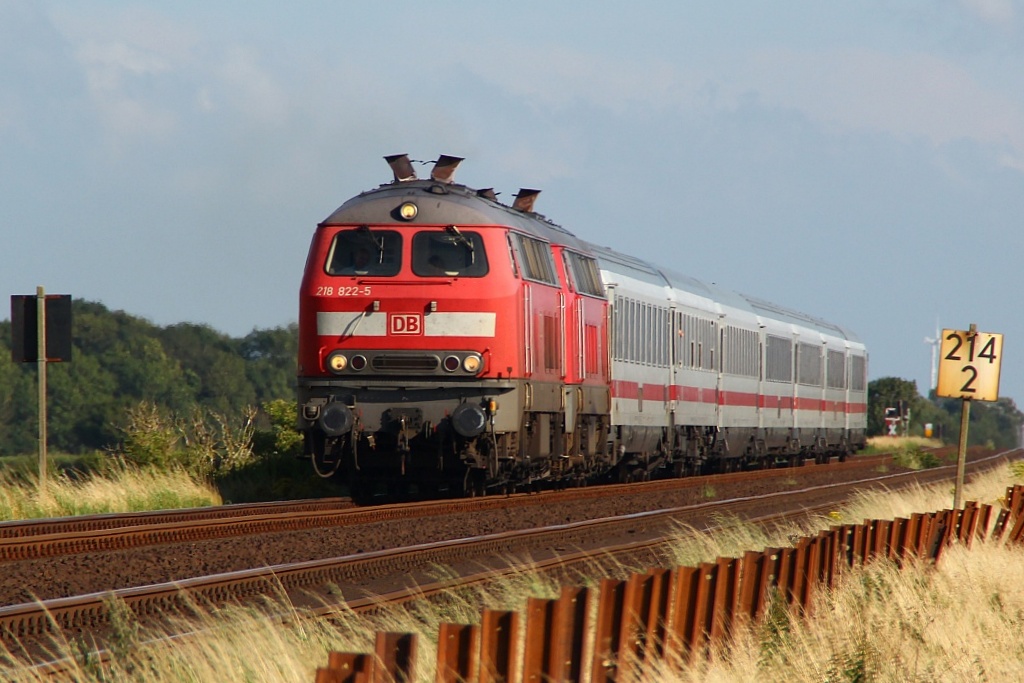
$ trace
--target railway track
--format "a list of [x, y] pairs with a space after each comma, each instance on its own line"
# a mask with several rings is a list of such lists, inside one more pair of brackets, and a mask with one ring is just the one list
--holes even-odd
[[[894, 488], [911, 481], [922, 483], [952, 479], [952, 465], [923, 471], [882, 474], [843, 483], [818, 485], [782, 492], [773, 492], [592, 520], [442, 541], [316, 561], [300, 562], [190, 579], [159, 585], [132, 588], [0, 608], [0, 629], [9, 648], [16, 640], [23, 643], [84, 631], [103, 631], [111, 595], [126, 603], [141, 621], [159, 620], [193, 604], [220, 605], [285, 591], [296, 606], [321, 607], [342, 597], [351, 599], [349, 608], [371, 609], [380, 599], [361, 596], [359, 587], [373, 587], [383, 576], [401, 576], [417, 585], [417, 595], [432, 583], [422, 569], [439, 564], [458, 568], [478, 580], [497, 570], [499, 563], [482, 559], [529, 553], [534, 561], [561, 572], [576, 562], [594, 563], [593, 549], [601, 549], [601, 555], [629, 554], [655, 558], [668, 526], [685, 522], [701, 529], [713, 515], [727, 514], [750, 520], [825, 512], [835, 508], [837, 498], [869, 485]], [[992, 466], [1015, 454], [1001, 454], [969, 463], [971, 470]], [[400, 597], [401, 591], [392, 579], [390, 591]]]
[[158, 545], [199, 542], [235, 537], [288, 532], [314, 528], [355, 526], [373, 522], [405, 520], [448, 515], [479, 513], [519, 507], [559, 505], [569, 501], [610, 499], [628, 495], [641, 496], [674, 491], [697, 490], [711, 486], [727, 486], [746, 481], [765, 481], [799, 478], [820, 467], [827, 467], [830, 475], [870, 469], [891, 461], [891, 456], [879, 455], [852, 459], [844, 463], [742, 472], [629, 484], [596, 486], [579, 489], [475, 498], [357, 507], [348, 499], [341, 498], [137, 513], [99, 515], [0, 523], [0, 562], [15, 562], [85, 553], [99, 553]]
[[210, 520], [223, 520], [269, 514], [283, 514], [299, 512], [318, 512], [347, 509], [355, 506], [349, 498], [324, 498], [306, 500], [227, 505], [211, 507], [124, 513], [115, 513], [56, 518], [21, 520], [0, 522], [0, 539], [56, 534], [83, 533], [127, 527], [174, 523], [190, 524]]

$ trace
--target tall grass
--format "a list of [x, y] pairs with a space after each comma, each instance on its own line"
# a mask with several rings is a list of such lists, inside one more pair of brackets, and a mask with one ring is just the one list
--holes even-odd
[[782, 610], [770, 610], [770, 616], [752, 628], [739, 630], [733, 643], [689, 664], [669, 661], [636, 672], [627, 681], [762, 681], [783, 683], [897, 681], [919, 682], [946, 681], [1024, 681], [1024, 586], [1018, 576], [1024, 550], [980, 542], [971, 551], [959, 546], [951, 549], [937, 566], [914, 564], [900, 569], [883, 560], [843, 575], [838, 589], [817, 594], [811, 618], [799, 619]]
[[[1024, 550], [995, 543], [975, 543], [973, 550], [952, 547], [937, 566], [915, 563], [902, 570], [879, 560], [865, 569], [845, 571], [837, 590], [819, 592], [810, 619], [795, 619], [776, 605], [762, 622], [738, 631], [732, 645], [686, 665], [671, 661], [619, 673], [623, 680], [650, 681], [778, 681], [788, 683], [816, 682], [1024, 680], [1024, 583], [1020, 579]], [[88, 645], [70, 641], [57, 645], [58, 651], [79, 661], [71, 678], [84, 682], [187, 681], [312, 682], [331, 650], [371, 652], [376, 630], [420, 633], [420, 680], [430, 680], [439, 623], [478, 621], [481, 607], [522, 610], [527, 596], [556, 597], [560, 583], [524, 572], [494, 588], [454, 590], [446, 600], [386, 610], [372, 617], [347, 613], [330, 620], [315, 618], [291, 606], [283, 595], [268, 599], [264, 607], [231, 607], [209, 611], [197, 606], [190, 627], [201, 630], [201, 636], [177, 641], [173, 647], [150, 640], [154, 634], [139, 632], [126, 611], [115, 627], [112, 665], [101, 667], [85, 655]], [[680, 529], [674, 562], [690, 564], [784, 543], [842, 519], [882, 518], [949, 508], [953, 497], [947, 484], [901, 492], [865, 493], [852, 504], [805, 524], [764, 531], [733, 519], [721, 518], [721, 529], [710, 534]], [[964, 497], [994, 504], [1017, 473], [1005, 470], [970, 480]], [[0, 677], [18, 681], [42, 680], [31, 669], [0, 657]], [[582, 581], [595, 582], [598, 573]]]
[[40, 492], [37, 478], [31, 475], [16, 475], [6, 470], [0, 470], [0, 520], [39, 518], [208, 506], [221, 504], [220, 496], [212, 486], [196, 479], [180, 468], [161, 469], [136, 467], [121, 464], [107, 467], [101, 475], [72, 478], [66, 475], [48, 477], [45, 490]]
[[915, 446], [921, 448], [937, 448], [944, 445], [940, 439], [912, 436], [876, 436], [868, 438], [868, 448], [873, 452], [888, 452], [909, 445]]

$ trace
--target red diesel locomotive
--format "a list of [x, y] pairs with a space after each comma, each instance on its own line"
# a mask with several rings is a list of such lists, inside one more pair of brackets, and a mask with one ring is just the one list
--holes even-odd
[[427, 179], [418, 179], [407, 155], [387, 157], [395, 180], [348, 200], [317, 227], [308, 255], [300, 293], [298, 380], [299, 427], [316, 473], [323, 477], [342, 476], [357, 497], [387, 485], [391, 492], [457, 491], [474, 494], [543, 482], [581, 483], [609, 473], [624, 481], [666, 472], [674, 475], [849, 454], [864, 445], [867, 355], [863, 345], [845, 328], [709, 285], [583, 241], [533, 211], [537, 191], [521, 189], [511, 207], [498, 202], [492, 190], [474, 190], [452, 181], [459, 157], [440, 156]]

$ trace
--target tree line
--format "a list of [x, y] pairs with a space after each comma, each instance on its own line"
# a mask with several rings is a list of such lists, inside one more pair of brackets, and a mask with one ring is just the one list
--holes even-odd
[[[915, 382], [894, 377], [885, 377], [870, 382], [868, 389], [868, 436], [884, 435], [888, 433], [885, 417], [887, 409], [894, 409], [896, 415], [904, 415], [909, 418], [899, 426], [899, 434], [904, 436], [904, 425], [909, 436], [924, 436], [927, 424], [931, 426], [932, 434], [948, 443], [957, 443], [959, 439], [962, 400], [937, 397], [933, 390], [927, 398], [920, 395]], [[968, 445], [985, 445], [1006, 450], [1020, 445], [1021, 429], [1024, 424], [1024, 416], [1010, 397], [1002, 397], [996, 402], [973, 401], [970, 408], [968, 431]]]
[[[294, 400], [298, 324], [268, 329], [255, 329], [243, 338], [233, 338], [204, 325], [182, 323], [161, 327], [122, 311], [112, 311], [100, 303], [76, 299], [72, 304], [72, 361], [47, 364], [48, 444], [51, 449], [73, 454], [105, 449], [117, 444], [126, 415], [143, 402], [173, 414], [186, 415], [198, 410], [240, 420], [249, 406], [259, 406], [277, 399]], [[38, 394], [35, 363], [15, 364], [11, 359], [12, 330], [10, 320], [0, 324], [0, 456], [34, 453], [38, 443]]]

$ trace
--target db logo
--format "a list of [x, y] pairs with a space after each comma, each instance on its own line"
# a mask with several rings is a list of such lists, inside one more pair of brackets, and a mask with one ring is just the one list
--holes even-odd
[[394, 335], [423, 335], [423, 318], [422, 314], [416, 313], [412, 314], [389, 314], [388, 319], [388, 326], [389, 334]]

